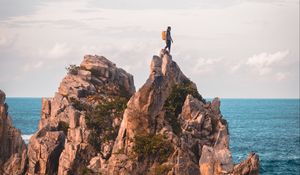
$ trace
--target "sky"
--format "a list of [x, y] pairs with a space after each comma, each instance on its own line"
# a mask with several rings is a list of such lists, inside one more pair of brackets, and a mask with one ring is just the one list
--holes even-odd
[[42, 0], [0, 0], [0, 87], [8, 97], [53, 97], [62, 79], [66, 74], [65, 67], [71, 64], [80, 64], [86, 54], [104, 56], [133, 75], [136, 89], [142, 86], [148, 77], [150, 70], [149, 66], [153, 55], [158, 55], [160, 50], [166, 45], [161, 39], [161, 32], [169, 26], [173, 27], [171, 33], [174, 41], [172, 48], [172, 56], [186, 76], [196, 83], [200, 94], [206, 98], [218, 97], [225, 98], [299, 98], [299, 0], [193, 0], [186, 1], [178, 0], [127, 0]]

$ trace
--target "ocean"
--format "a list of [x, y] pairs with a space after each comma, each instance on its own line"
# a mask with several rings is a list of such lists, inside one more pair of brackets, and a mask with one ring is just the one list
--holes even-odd
[[[246, 158], [251, 151], [255, 152], [260, 155], [261, 165], [260, 174], [267, 175], [285, 174], [288, 175], [300, 175], [300, 128], [299, 99], [221, 99], [221, 109], [223, 116], [229, 123], [230, 145], [234, 162], [236, 163]], [[14, 126], [20, 129], [22, 133], [22, 136], [27, 142], [30, 137], [37, 129], [41, 108], [41, 98], [8, 98], [7, 102], [9, 106], [9, 114], [12, 118]]]

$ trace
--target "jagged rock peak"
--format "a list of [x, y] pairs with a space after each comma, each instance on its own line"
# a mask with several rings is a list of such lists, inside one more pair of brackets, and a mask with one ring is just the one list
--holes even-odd
[[[114, 64], [103, 56], [98, 56], [86, 55], [80, 66], [72, 65], [67, 68], [68, 73], [63, 79], [59, 86], [58, 91], [53, 98], [43, 98], [42, 103], [42, 114], [39, 126], [39, 130], [34, 134], [30, 140], [28, 153], [29, 162], [27, 174], [54, 174], [56, 173], [64, 175], [71, 174], [81, 174], [86, 171], [91, 171], [98, 159], [103, 162], [101, 169], [105, 166], [105, 161], [111, 156], [113, 144], [119, 128], [122, 119], [123, 113], [122, 109], [126, 107], [126, 103], [135, 91], [133, 76]], [[94, 168], [95, 173], [101, 170]]]
[[21, 174], [25, 171], [26, 161], [26, 147], [25, 143], [22, 139], [20, 131], [14, 127], [13, 127], [11, 119], [8, 115], [8, 106], [5, 102], [6, 96], [4, 92], [0, 89], [0, 144], [0, 174], [6, 175], [17, 174]]
[[[215, 98], [212, 102], [207, 102], [199, 93], [195, 83], [185, 76], [170, 54], [162, 50], [158, 56], [153, 56], [150, 66], [150, 74], [144, 85], [136, 93], [133, 81], [133, 76], [102, 56], [96, 56], [86, 55], [80, 66], [73, 65], [67, 68], [69, 72], [63, 79], [59, 86], [58, 91], [53, 98], [42, 98], [42, 112], [38, 130], [31, 138], [28, 147], [27, 158], [26, 154], [26, 148], [16, 148], [14, 159], [8, 154], [3, 152], [8, 146], [0, 146], [0, 173], [7, 172], [17, 172], [14, 174], [22, 174], [25, 170], [28, 175], [38, 174], [42, 175], [96, 174], [113, 175], [117, 174], [124, 175], [129, 174], [136, 175], [141, 174], [186, 175], [253, 174], [259, 174], [259, 160], [258, 155], [251, 153], [247, 159], [238, 165], [233, 163], [229, 145], [229, 138], [228, 125], [221, 113], [220, 108], [221, 102], [219, 98]], [[4, 133], [8, 130], [2, 126], [11, 126], [7, 114], [7, 106], [5, 102], [5, 95], [0, 89], [0, 137], [1, 143], [14, 143], [1, 140], [7, 140]], [[20, 135], [15, 134], [9, 139], [21, 144]]]
[[[159, 56], [153, 56], [150, 68], [150, 76], [144, 85], [132, 96], [127, 105], [119, 131], [118, 136], [115, 141], [112, 155], [109, 160], [109, 166], [105, 173], [110, 174], [188, 174], [192, 175], [197, 174], [207, 175], [220, 174], [234, 174], [238, 168], [234, 169], [231, 153], [229, 147], [229, 138], [227, 122], [223, 117], [220, 110], [220, 99], [216, 98], [211, 102], [206, 102], [198, 92], [196, 85], [184, 75], [170, 54], [162, 50]], [[250, 169], [249, 171], [244, 171], [245, 166], [236, 166], [241, 167], [242, 171], [254, 174], [258, 174], [257, 168]], [[259, 167], [256, 163], [252, 164], [247, 163], [250, 167]]]

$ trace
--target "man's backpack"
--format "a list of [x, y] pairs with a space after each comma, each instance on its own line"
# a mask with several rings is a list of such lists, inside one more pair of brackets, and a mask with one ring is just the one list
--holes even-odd
[[162, 31], [162, 40], [166, 40], [166, 31]]

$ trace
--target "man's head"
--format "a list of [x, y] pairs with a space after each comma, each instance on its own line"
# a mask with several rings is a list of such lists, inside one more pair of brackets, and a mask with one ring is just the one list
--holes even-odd
[[169, 25], [167, 28], [168, 31], [171, 31], [171, 27]]

